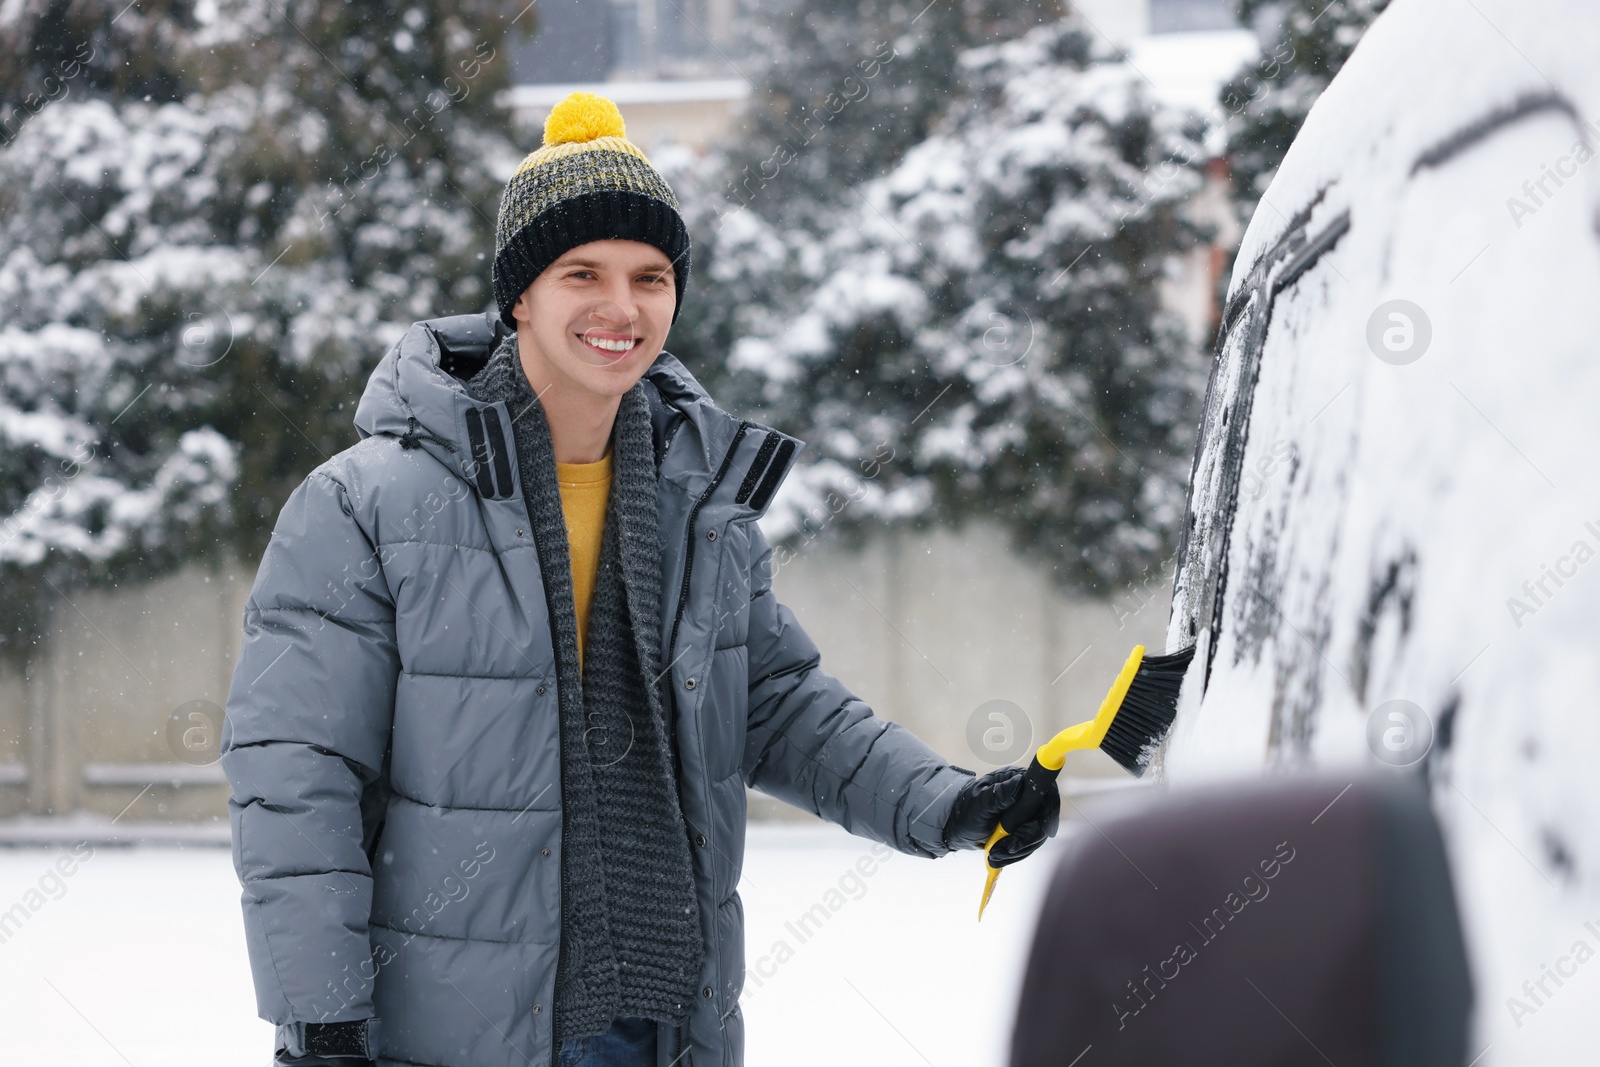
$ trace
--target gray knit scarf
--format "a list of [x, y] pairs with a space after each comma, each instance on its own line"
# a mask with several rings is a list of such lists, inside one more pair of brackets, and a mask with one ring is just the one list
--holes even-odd
[[561, 943], [556, 973], [555, 1039], [601, 1033], [620, 1015], [676, 1022], [686, 1018], [704, 959], [688, 834], [673, 772], [672, 743], [658, 689], [661, 592], [656, 473], [650, 413], [642, 382], [623, 395], [612, 434], [613, 474], [581, 672], [568, 542], [548, 421], [520, 365], [516, 335], [510, 335], [466, 387], [481, 402], [505, 401], [511, 418], [525, 499], [553, 626], [560, 718], [563, 822]]

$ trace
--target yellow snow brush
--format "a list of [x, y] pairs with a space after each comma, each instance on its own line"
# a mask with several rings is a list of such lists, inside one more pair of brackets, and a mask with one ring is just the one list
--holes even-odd
[[1038, 748], [1023, 777], [1023, 786], [1017, 802], [1004, 812], [984, 848], [988, 873], [979, 911], [980, 921], [1001, 869], [988, 860], [989, 854], [996, 843], [1035, 816], [1050, 793], [1057, 790], [1057, 779], [1068, 751], [1100, 748], [1136, 777], [1141, 777], [1154, 751], [1173, 723], [1181, 682], [1194, 654], [1193, 646], [1168, 655], [1146, 656], [1144, 646], [1135, 646], [1093, 719], [1064, 729]]

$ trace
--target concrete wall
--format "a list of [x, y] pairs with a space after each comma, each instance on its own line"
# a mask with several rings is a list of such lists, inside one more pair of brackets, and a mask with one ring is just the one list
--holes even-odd
[[[1007, 762], [1022, 762], [1052, 731], [1092, 716], [1127, 652], [1137, 641], [1160, 643], [1169, 595], [1165, 575], [1114, 602], [1071, 601], [1052, 591], [1042, 570], [1013, 556], [997, 527], [979, 525], [960, 532], [879, 535], [860, 552], [830, 545], [805, 545], [774, 577], [775, 588], [820, 646], [823, 667], [842, 679], [880, 715], [906, 725], [951, 761], [981, 772]], [[161, 580], [121, 591], [82, 593], [55, 605], [52, 639], [28, 678], [13, 671], [0, 677], [0, 816], [85, 814], [98, 823], [201, 822], [226, 819], [227, 787], [214, 760], [217, 740], [204, 715], [225, 704], [253, 567], [192, 568]], [[1121, 776], [1122, 772], [1097, 752], [1070, 761], [1068, 774]], [[753, 794], [755, 817], [794, 815], [794, 810]]]
[[[162, 580], [117, 591], [82, 592], [54, 605], [51, 637], [27, 677], [13, 670], [0, 677], [0, 798], [0, 815], [86, 812], [111, 818], [185, 820], [225, 815], [226, 785], [214, 760], [218, 738], [203, 710], [220, 713], [240, 640], [240, 619], [251, 576], [238, 567], [215, 570], [195, 566]], [[183, 719], [181, 727], [168, 728], [175, 715]]]

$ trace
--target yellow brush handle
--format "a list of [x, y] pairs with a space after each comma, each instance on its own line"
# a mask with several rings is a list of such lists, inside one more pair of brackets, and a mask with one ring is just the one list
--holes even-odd
[[1094, 719], [1062, 730], [1037, 750], [1036, 757], [1042, 766], [1058, 771], [1063, 765], [1067, 751], [1098, 748], [1115, 718], [1140, 667], [1146, 651], [1145, 646], [1135, 646], [1101, 705]]
[[978, 918], [981, 922], [984, 911], [992, 893], [1001, 869], [992, 866], [987, 864], [987, 858], [989, 850], [1003, 837], [1008, 833], [1003, 828], [997, 825], [994, 832], [984, 846], [986, 862], [988, 867], [985, 887], [981, 898]]
[[[1063, 767], [1066, 752], [1099, 747], [1117, 714], [1142, 663], [1146, 649], [1142, 646], [1135, 646], [1093, 719], [1062, 730], [1037, 750], [1034, 759], [1044, 768], [1057, 772]], [[997, 842], [1007, 835], [1005, 828], [998, 824], [983, 848], [988, 870], [986, 884], [979, 910], [980, 921], [1001, 869], [993, 866], [988, 859], [989, 853]]]

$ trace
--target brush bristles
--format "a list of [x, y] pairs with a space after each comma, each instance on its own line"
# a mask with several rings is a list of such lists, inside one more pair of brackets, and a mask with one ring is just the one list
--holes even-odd
[[1100, 746], [1102, 750], [1136, 777], [1142, 777], [1151, 756], [1173, 723], [1181, 684], [1195, 651], [1193, 646], [1171, 654], [1144, 658]]

